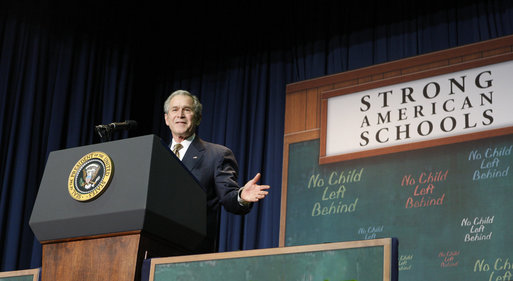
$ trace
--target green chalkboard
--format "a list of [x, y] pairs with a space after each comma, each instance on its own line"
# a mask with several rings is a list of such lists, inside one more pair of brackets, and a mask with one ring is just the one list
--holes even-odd
[[455, 280], [513, 280], [513, 135], [509, 135], [474, 141], [323, 165], [319, 166], [319, 139], [290, 144], [286, 199], [285, 246], [392, 237], [398, 238], [399, 281], [421, 280], [426, 281]]
[[0, 277], [0, 281], [33, 281], [34, 279], [33, 275], [26, 275], [22, 276], [18, 276], [4, 277]]
[[322, 245], [314, 245], [306, 247], [288, 247], [271, 249], [181, 257], [152, 259], [152, 276], [149, 281], [223, 281], [232, 280], [255, 281], [259, 280], [266, 281], [274, 280], [289, 281], [316, 280], [324, 281], [365, 280], [390, 280], [390, 268], [391, 239], [379, 239], [371, 241], [366, 241], [339, 243], [333, 243]]

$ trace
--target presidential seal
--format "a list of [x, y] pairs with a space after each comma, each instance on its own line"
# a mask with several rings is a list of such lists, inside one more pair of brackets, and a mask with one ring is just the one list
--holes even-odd
[[100, 196], [107, 188], [112, 177], [113, 169], [112, 162], [109, 156], [103, 152], [95, 151], [97, 152], [92, 152], [82, 157], [75, 165], [71, 171], [68, 180], [68, 192], [72, 198], [78, 201], [90, 201]]

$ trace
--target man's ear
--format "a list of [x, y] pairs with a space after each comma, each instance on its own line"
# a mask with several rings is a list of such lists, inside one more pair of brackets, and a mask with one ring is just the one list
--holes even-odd
[[169, 126], [168, 120], [168, 116], [167, 113], [164, 113], [164, 117], [166, 125]]

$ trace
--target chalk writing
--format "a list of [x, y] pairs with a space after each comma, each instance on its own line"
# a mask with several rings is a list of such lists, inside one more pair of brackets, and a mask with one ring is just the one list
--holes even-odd
[[445, 192], [434, 192], [436, 187], [438, 184], [447, 180], [449, 170], [440, 170], [435, 172], [422, 172], [416, 177], [410, 174], [404, 175], [401, 181], [401, 186], [406, 187], [414, 187], [412, 196], [408, 197], [406, 201], [405, 208], [419, 208], [433, 206], [438, 206], [444, 204]]
[[399, 271], [409, 271], [413, 268], [412, 267], [411, 263], [413, 259], [413, 255], [411, 254], [407, 255], [400, 255], [399, 260], [398, 267], [399, 265]]
[[508, 257], [498, 257], [492, 264], [488, 263], [486, 259], [479, 259], [475, 262], [473, 270], [476, 273], [485, 273], [489, 274], [487, 281], [507, 281], [512, 280], [513, 275], [512, 273], [513, 267], [512, 263]]
[[501, 159], [512, 155], [513, 145], [506, 146], [490, 147], [487, 148], [482, 151], [475, 149], [469, 152], [468, 161], [476, 161], [480, 164], [478, 169], [474, 170], [472, 177], [473, 181], [478, 181], [504, 177], [508, 176], [510, 168], [510, 166], [502, 165]]
[[439, 256], [442, 260], [440, 265], [442, 267], [440, 268], [456, 267], [459, 265], [458, 256], [460, 255], [460, 251], [458, 250], [447, 250], [449, 251], [444, 251], [439, 253], [438, 258]]
[[495, 216], [488, 216], [484, 217], [476, 217], [472, 219], [467, 218], [463, 218], [461, 222], [461, 227], [469, 228], [469, 232], [465, 234], [464, 238], [464, 242], [473, 242], [487, 240], [491, 240], [493, 232], [489, 231], [487, 227], [493, 224]]
[[359, 169], [352, 169], [348, 171], [332, 171], [325, 177], [318, 173], [311, 175], [308, 181], [307, 189], [313, 191], [320, 196], [318, 201], [314, 202], [311, 214], [312, 217], [351, 213], [355, 211], [357, 207], [359, 198], [346, 198], [348, 188], [346, 185], [352, 184], [360, 181], [364, 170], [363, 168]]
[[358, 230], [358, 234], [362, 235], [364, 239], [364, 240], [375, 239], [377, 238], [377, 233], [382, 233], [384, 229], [384, 226], [382, 225], [377, 225], [379, 226], [360, 227]]

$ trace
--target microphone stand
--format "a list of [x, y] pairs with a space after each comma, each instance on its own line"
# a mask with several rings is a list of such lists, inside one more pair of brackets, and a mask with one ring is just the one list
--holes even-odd
[[106, 125], [98, 125], [94, 127], [96, 128], [95, 129], [100, 138], [101, 142], [105, 142], [113, 140], [112, 139], [112, 130], [110, 126]]

